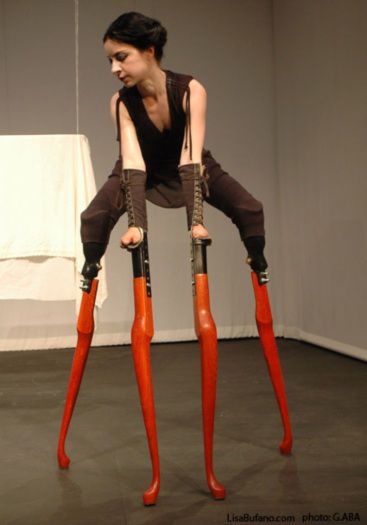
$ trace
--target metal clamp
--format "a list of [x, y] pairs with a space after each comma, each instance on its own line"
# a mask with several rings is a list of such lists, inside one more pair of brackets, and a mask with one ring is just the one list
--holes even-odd
[[147, 296], [151, 297], [150, 265], [149, 264], [148, 241], [146, 232], [144, 232], [142, 241], [137, 244], [127, 246], [127, 250], [132, 253], [133, 270], [134, 278], [141, 277], [145, 277], [146, 281], [147, 292]]
[[99, 270], [103, 268], [99, 262], [91, 263], [89, 263], [89, 265], [86, 261], [82, 270], [82, 277], [80, 287], [80, 289], [84, 292], [90, 293], [93, 280], [93, 279], [97, 277]]
[[261, 271], [259, 272], [254, 272], [256, 273], [259, 285], [265, 284], [269, 282], [270, 281], [269, 272], [267, 271]]

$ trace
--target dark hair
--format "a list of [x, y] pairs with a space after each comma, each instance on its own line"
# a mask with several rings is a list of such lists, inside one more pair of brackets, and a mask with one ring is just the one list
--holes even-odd
[[154, 45], [155, 53], [155, 57], [159, 63], [163, 55], [163, 48], [167, 40], [167, 32], [160, 22], [137, 12], [128, 12], [123, 14], [110, 24], [103, 37], [103, 43], [108, 39], [124, 43], [131, 44], [142, 51]]

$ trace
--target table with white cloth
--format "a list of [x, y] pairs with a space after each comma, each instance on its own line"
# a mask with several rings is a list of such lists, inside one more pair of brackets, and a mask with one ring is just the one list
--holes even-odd
[[[84, 257], [80, 235], [80, 214], [85, 209], [96, 193], [96, 188], [88, 140], [84, 135], [73, 135], [0, 135], [0, 300], [29, 299], [44, 301], [58, 301], [75, 300], [75, 309], [78, 313], [82, 293], [79, 288]], [[102, 261], [103, 268], [99, 274], [99, 287], [96, 304], [100, 308], [107, 296], [105, 265]]]

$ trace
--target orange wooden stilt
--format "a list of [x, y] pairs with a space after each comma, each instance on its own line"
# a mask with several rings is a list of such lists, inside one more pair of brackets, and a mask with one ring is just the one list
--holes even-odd
[[135, 316], [131, 334], [133, 358], [141, 405], [148, 441], [153, 472], [152, 481], [148, 489], [144, 492], [143, 499], [145, 505], [150, 505], [155, 504], [157, 498], [160, 485], [160, 475], [158, 445], [153, 394], [153, 390], [150, 359], [150, 344], [153, 334], [153, 323], [151, 297], [147, 297], [147, 289], [145, 277], [139, 277], [134, 279]]
[[98, 287], [98, 279], [93, 279], [90, 293], [84, 292], [83, 293], [77, 326], [78, 338], [73, 360], [67, 393], [63, 417], [60, 431], [57, 454], [60, 468], [68, 468], [71, 459], [65, 454], [65, 442], [68, 430], [80, 387], [93, 335], [94, 327], [94, 320], [93, 313]]
[[205, 463], [207, 483], [212, 494], [215, 499], [224, 499], [226, 495], [226, 489], [219, 483], [214, 474], [213, 467], [213, 440], [216, 393], [217, 365], [217, 338], [216, 327], [210, 311], [208, 280], [207, 274], [195, 274], [195, 280], [196, 294], [194, 298], [195, 328], [196, 334], [199, 340], [201, 352], [202, 403]]
[[131, 249], [134, 275], [134, 289], [135, 315], [131, 333], [133, 358], [141, 405], [148, 442], [153, 471], [151, 484], [143, 495], [143, 501], [145, 505], [152, 505], [156, 503], [160, 485], [160, 472], [158, 446], [152, 379], [150, 357], [150, 343], [154, 333], [151, 296], [148, 245], [147, 233], [145, 231], [142, 243]]
[[212, 242], [208, 239], [192, 239], [192, 246], [193, 301], [194, 310], [195, 330], [200, 343], [201, 357], [202, 399], [202, 408], [205, 466], [208, 486], [212, 494], [215, 499], [224, 499], [226, 495], [226, 490], [215, 477], [213, 469], [213, 441], [215, 410], [217, 370], [217, 335], [216, 326], [210, 310], [210, 305], [208, 279], [206, 265], [206, 246]]
[[279, 357], [273, 330], [273, 322], [266, 284], [259, 284], [256, 272], [252, 271], [251, 274], [255, 296], [256, 308], [256, 321], [262, 347], [277, 400], [282, 420], [284, 431], [283, 439], [279, 447], [280, 451], [284, 454], [290, 454], [292, 446], [292, 436], [286, 396], [284, 384]]

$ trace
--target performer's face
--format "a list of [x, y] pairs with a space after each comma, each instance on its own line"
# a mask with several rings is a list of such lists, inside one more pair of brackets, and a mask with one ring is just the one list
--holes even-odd
[[144, 79], [147, 74], [149, 67], [155, 59], [154, 56], [154, 47], [142, 51], [131, 45], [107, 39], [104, 45], [107, 57], [111, 65], [111, 72], [129, 87]]

